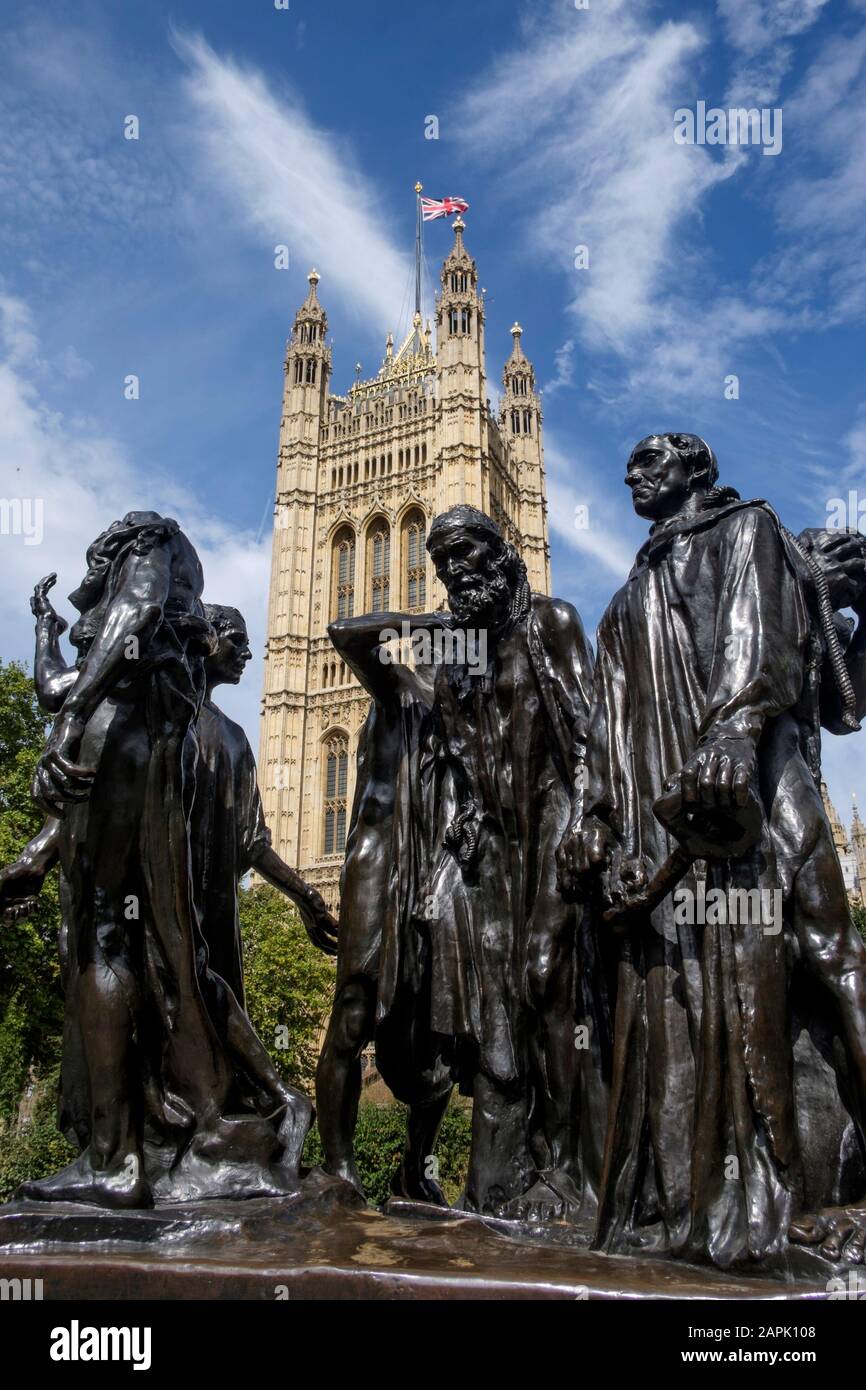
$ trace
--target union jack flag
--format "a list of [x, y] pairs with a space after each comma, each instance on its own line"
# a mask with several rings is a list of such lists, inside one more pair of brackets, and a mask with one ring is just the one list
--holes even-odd
[[464, 199], [457, 197], [446, 197], [442, 201], [421, 197], [423, 221], [433, 220], [455, 214], [461, 214], [468, 210], [469, 205]]

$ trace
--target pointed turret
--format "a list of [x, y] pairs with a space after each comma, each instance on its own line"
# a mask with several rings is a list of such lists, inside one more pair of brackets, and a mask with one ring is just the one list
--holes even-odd
[[850, 839], [851, 851], [856, 863], [857, 872], [861, 902], [866, 903], [866, 826], [860, 816], [856, 794], [853, 794], [853, 808]]
[[327, 314], [318, 299], [317, 287], [321, 278], [314, 267], [308, 276], [309, 292], [296, 314], [291, 337], [287, 345], [286, 363], [287, 388], [304, 387], [313, 388], [313, 393], [320, 398], [319, 409], [326, 393], [331, 363], [331, 350], [324, 345], [327, 331]]
[[442, 266], [436, 304], [436, 357], [442, 418], [442, 455], [443, 473], [436, 505], [442, 510], [465, 501], [486, 510], [488, 502], [488, 486], [483, 463], [485, 454], [487, 397], [484, 340], [485, 301], [479, 292], [477, 266], [463, 242], [464, 222], [458, 217], [453, 224], [454, 243]]
[[522, 350], [522, 327], [516, 321], [511, 330], [512, 350], [503, 369], [504, 393], [500, 404], [499, 419], [501, 432], [508, 441], [516, 463], [520, 496], [519, 529], [524, 538], [523, 547], [531, 588], [549, 594], [551, 579], [546, 514], [546, 497], [544, 476], [541, 401], [536, 389], [534, 366]]

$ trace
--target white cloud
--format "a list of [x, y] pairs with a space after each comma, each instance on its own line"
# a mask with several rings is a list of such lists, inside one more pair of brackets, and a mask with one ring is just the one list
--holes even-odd
[[[645, 5], [619, 2], [584, 11], [548, 8], [532, 33], [501, 58], [470, 88], [461, 109], [461, 137], [468, 153], [500, 175], [532, 210], [529, 229], [553, 266], [570, 275], [569, 303], [586, 345], [627, 354], [655, 322], [659, 297], [689, 270], [690, 235], [705, 192], [729, 176], [735, 165], [713, 158], [705, 147], [682, 147], [673, 141], [675, 93], [688, 93], [704, 41], [695, 24], [666, 22], [654, 27]], [[575, 246], [589, 248], [589, 269], [574, 269]]]
[[564, 387], [571, 387], [574, 383], [574, 360], [575, 344], [574, 339], [570, 338], [554, 351], [555, 376], [542, 388], [547, 397]]
[[727, 42], [745, 54], [756, 54], [785, 40], [803, 33], [815, 23], [829, 0], [717, 0], [717, 10], [723, 22]]
[[258, 71], [216, 54], [200, 36], [175, 34], [174, 45], [188, 67], [184, 85], [193, 115], [192, 137], [204, 161], [204, 173], [216, 180], [242, 219], [268, 247], [287, 243], [294, 263], [315, 264], [324, 278], [323, 289], [346, 303], [349, 308], [387, 331], [396, 325], [410, 264], [387, 234], [388, 213], [376, 185], [360, 173], [344, 142], [313, 124], [290, 89], [276, 94]]
[[49, 571], [58, 572], [56, 607], [70, 617], [65, 595], [78, 585], [86, 567], [85, 548], [114, 519], [133, 509], [151, 509], [176, 517], [198, 550], [205, 571], [207, 601], [232, 603], [247, 616], [255, 658], [240, 688], [227, 689], [221, 703], [244, 727], [256, 747], [270, 557], [270, 535], [257, 543], [254, 536], [215, 517], [172, 479], [156, 469], [137, 466], [120, 442], [99, 432], [92, 423], [72, 422], [51, 408], [39, 394], [40, 366], [37, 338], [28, 308], [21, 300], [6, 294], [0, 300], [0, 430], [0, 496], [6, 499], [39, 499], [44, 512], [44, 534], [40, 544], [26, 544], [24, 535], [0, 535], [4, 582], [0, 595], [0, 629], [3, 635], [2, 659], [33, 660], [33, 626], [28, 600], [34, 584]]
[[602, 585], [609, 595], [612, 591], [609, 575], [619, 584], [625, 580], [643, 536], [635, 519], [628, 492], [623, 483], [624, 465], [607, 476], [591, 468], [580, 452], [567, 448], [546, 429], [545, 434], [545, 451], [550, 531], [574, 552], [593, 563], [597, 580], [599, 566], [603, 572]]
[[[574, 14], [562, 7], [540, 7], [519, 42], [482, 72], [462, 106], [462, 134], [467, 153], [499, 176], [508, 195], [529, 209], [522, 229], [536, 254], [567, 276], [567, 301], [581, 346], [593, 356], [587, 388], [605, 405], [646, 401], [653, 410], [680, 402], [723, 406], [726, 376], [750, 378], [753, 402], [766, 357], [783, 333], [813, 330], [856, 317], [866, 309], [866, 289], [862, 274], [866, 220], [866, 105], [862, 101], [861, 35], [844, 35], [824, 45], [797, 95], [784, 101], [786, 178], [772, 180], [778, 162], [734, 146], [718, 152], [672, 141], [673, 108], [692, 99], [721, 100], [704, 65], [705, 33], [696, 23], [660, 20], [652, 5], [617, 2]], [[719, 0], [719, 9], [735, 59], [735, 82], [750, 64], [773, 63], [784, 48], [785, 61], [763, 95], [775, 97], [793, 43], [821, 17], [825, 0]], [[774, 255], [758, 260], [749, 240], [742, 242], [734, 281], [723, 262], [714, 260], [712, 235], [703, 235], [714, 191], [734, 174], [777, 201]], [[796, 178], [803, 151], [831, 167], [817, 178], [811, 165]], [[573, 268], [574, 249], [589, 246], [589, 269]]]
[[717, 0], [717, 7], [727, 41], [741, 58], [729, 85], [726, 104], [769, 106], [777, 100], [781, 84], [793, 61], [794, 47], [790, 41], [810, 29], [820, 17], [829, 0]]

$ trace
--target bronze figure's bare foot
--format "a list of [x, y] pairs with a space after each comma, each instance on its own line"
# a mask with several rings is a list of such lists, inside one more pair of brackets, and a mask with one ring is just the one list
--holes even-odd
[[110, 1171], [94, 1169], [89, 1154], [85, 1152], [60, 1172], [48, 1178], [22, 1183], [16, 1193], [16, 1198], [40, 1201], [65, 1202], [79, 1202], [118, 1210], [148, 1207], [153, 1204], [149, 1186], [144, 1176], [140, 1156], [134, 1153], [127, 1155], [121, 1168]]
[[801, 1216], [789, 1226], [789, 1239], [794, 1244], [820, 1245], [820, 1253], [828, 1259], [837, 1262], [846, 1261], [853, 1264], [862, 1264], [866, 1258], [866, 1204], [854, 1204], [847, 1206], [825, 1208], [817, 1213]]
[[356, 1165], [353, 1160], [342, 1160], [335, 1162], [322, 1164], [323, 1171], [348, 1183], [366, 1200], [366, 1194]]
[[391, 1190], [394, 1195], [408, 1200], [428, 1203], [447, 1208], [449, 1204], [438, 1182], [412, 1170], [403, 1159], [393, 1177], [391, 1183]]
[[278, 1130], [278, 1138], [283, 1145], [283, 1152], [277, 1166], [284, 1175], [294, 1179], [298, 1178], [301, 1157], [305, 1142], [315, 1116], [314, 1107], [309, 1098], [286, 1087], [286, 1108]]
[[507, 1212], [509, 1218], [534, 1223], [571, 1220], [576, 1216], [580, 1207], [580, 1195], [570, 1175], [562, 1170], [551, 1169], [540, 1173], [537, 1180], [521, 1197], [513, 1199], [508, 1205]]

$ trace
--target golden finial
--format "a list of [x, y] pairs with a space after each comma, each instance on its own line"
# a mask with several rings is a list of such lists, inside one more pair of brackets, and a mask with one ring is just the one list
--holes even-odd
[[423, 190], [423, 186], [420, 182], [416, 182], [414, 190], [416, 194], [420, 194]]

